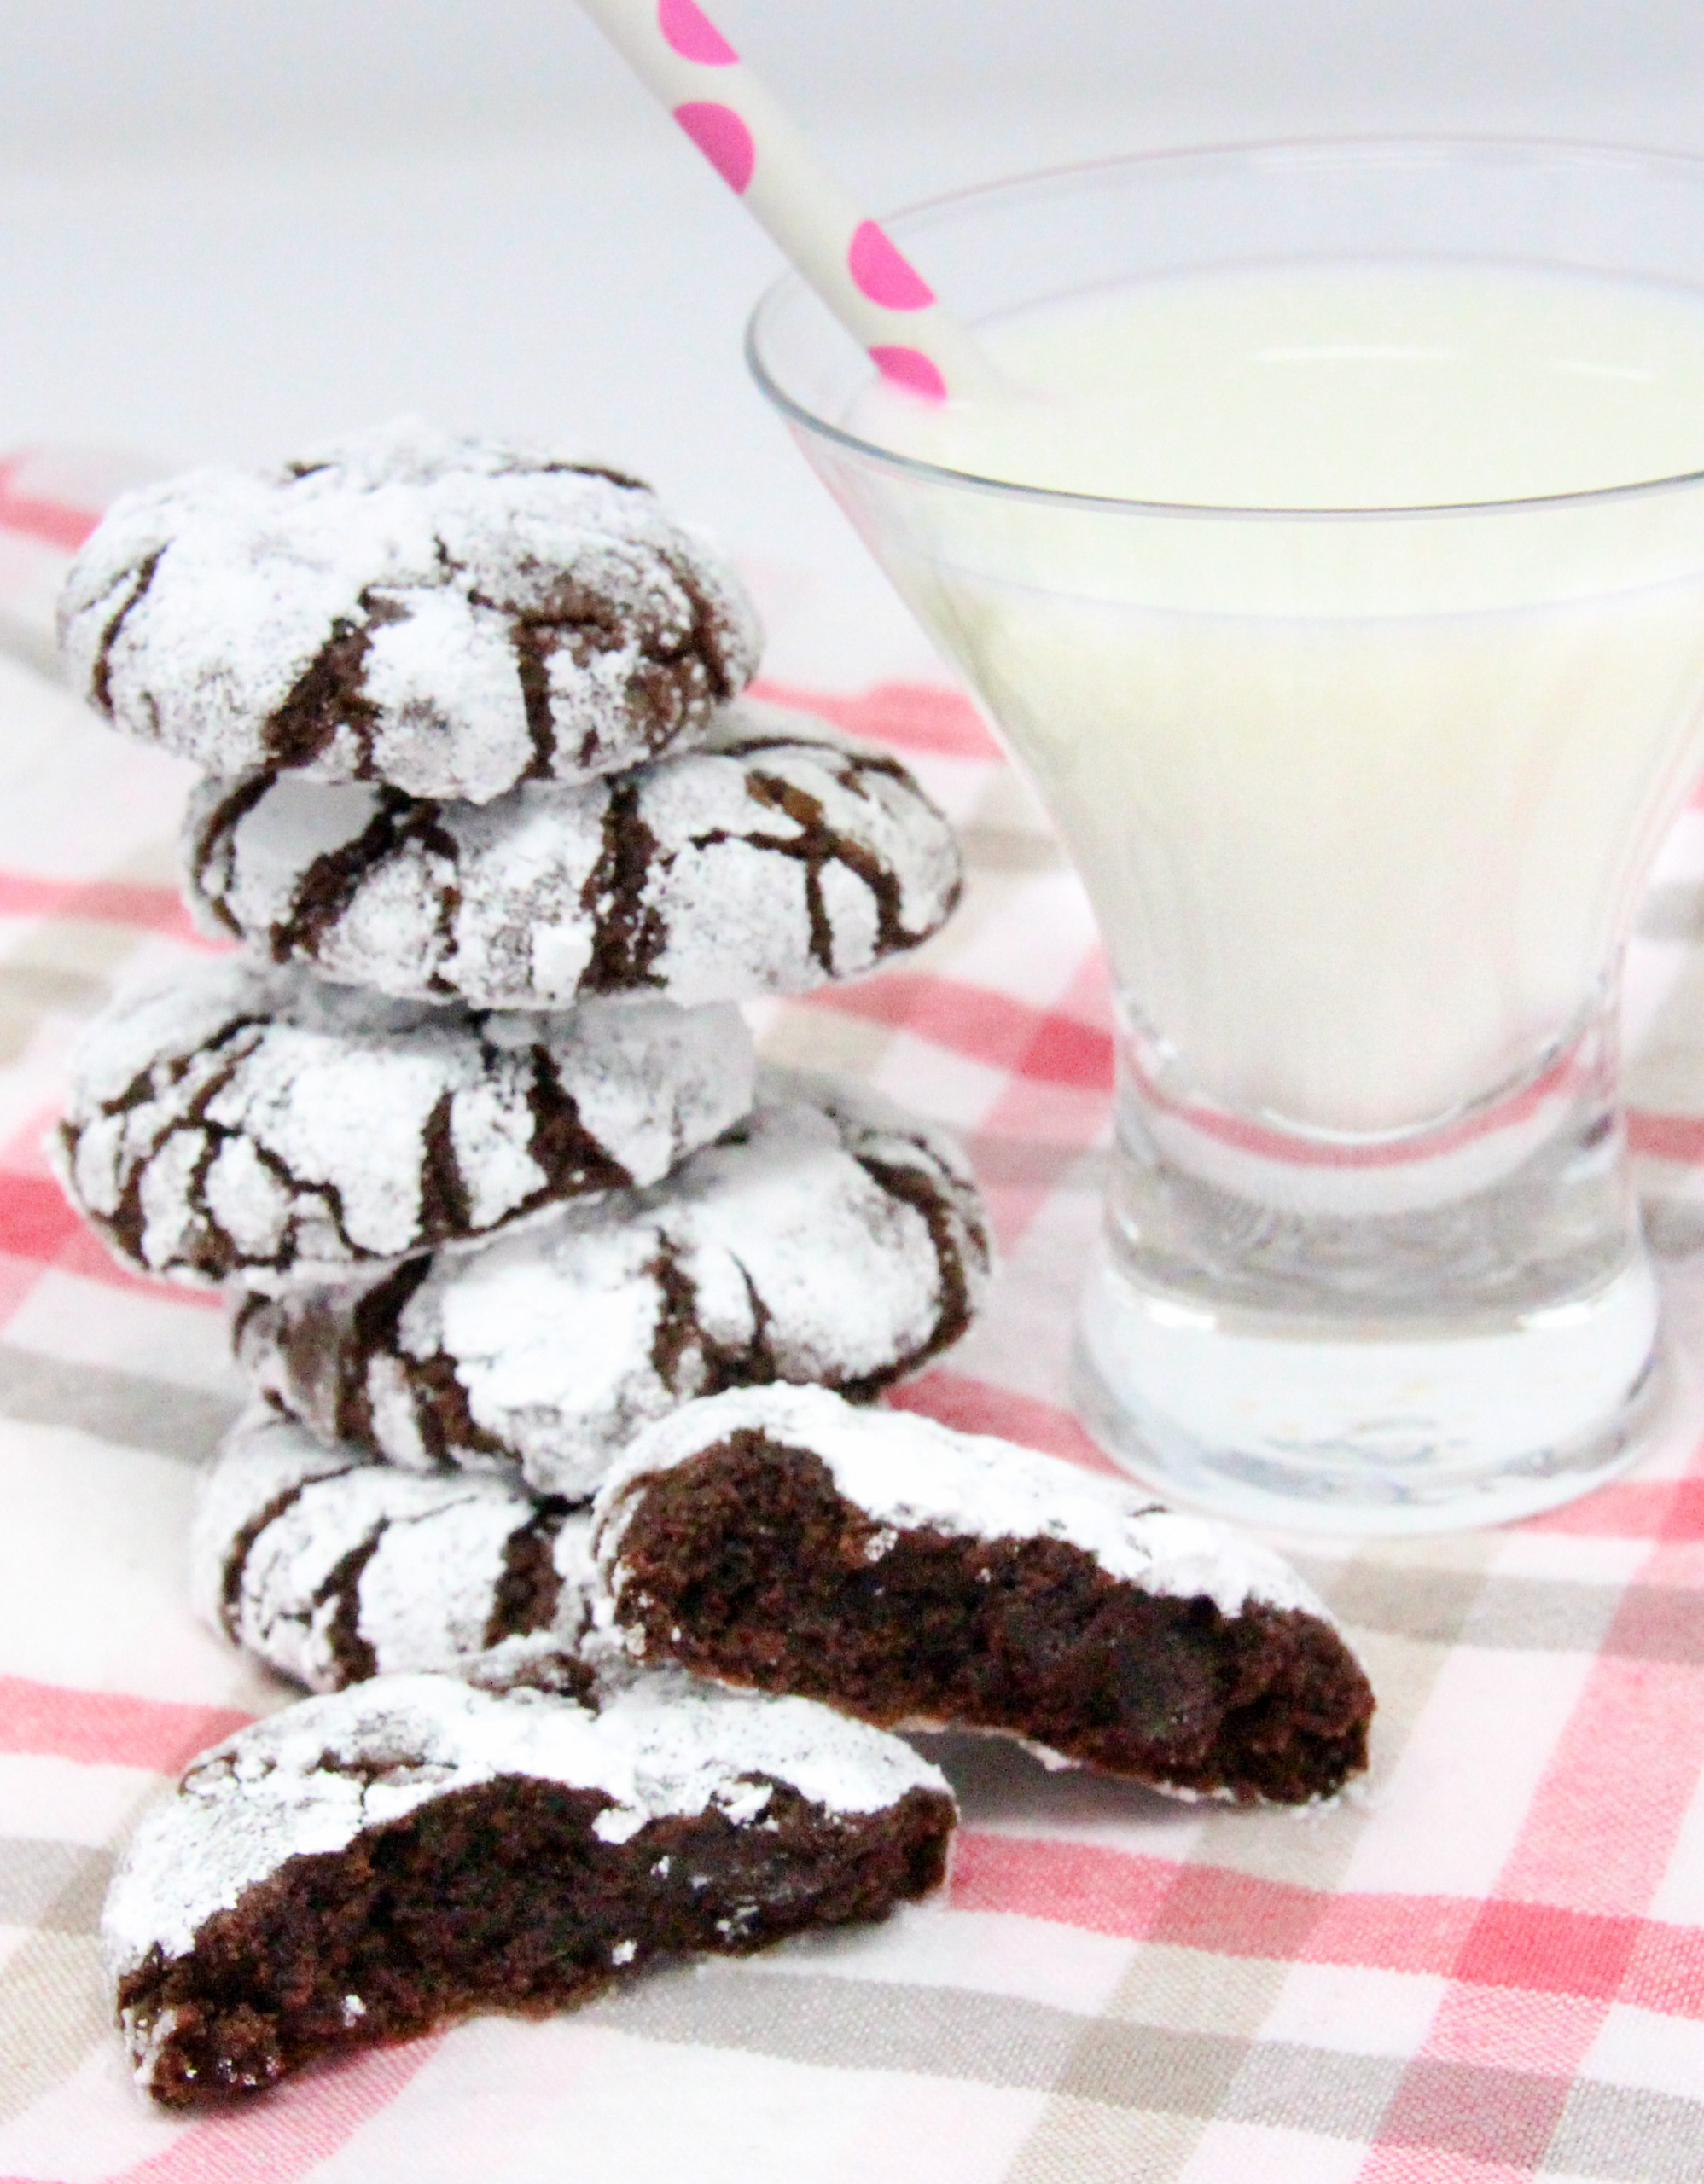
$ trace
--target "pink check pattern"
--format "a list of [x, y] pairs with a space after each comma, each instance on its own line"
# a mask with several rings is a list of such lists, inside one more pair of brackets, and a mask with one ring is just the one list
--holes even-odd
[[[800, 1944], [759, 1961], [669, 1972], [545, 2024], [487, 2020], [305, 2078], [251, 2111], [183, 2123], [148, 2113], [130, 2090], [108, 2027], [92, 1937], [111, 1857], [137, 1809], [201, 1746], [289, 1694], [193, 1623], [179, 1568], [192, 1480], [236, 1403], [217, 1309], [117, 1271], [63, 1206], [40, 1155], [69, 1039], [114, 983], [198, 949], [172, 885], [169, 845], [183, 771], [106, 735], [44, 678], [45, 602], [105, 489], [98, 467], [26, 456], [0, 468], [0, 1466], [9, 1516], [0, 1545], [0, 2184], [293, 2184], [294, 2180], [556, 2179], [567, 2165], [643, 2184], [667, 2177], [942, 2184], [1548, 2184], [1704, 2177], [1704, 811], [1688, 812], [1665, 855], [1629, 967], [1631, 1136], [1668, 1286], [1683, 1395], [1665, 1440], [1637, 1474], [1544, 1519], [1443, 1541], [1363, 1548], [1288, 1542], [1363, 1650], [1382, 1702], [1368, 1792], [1306, 1817], [1176, 1805], [969, 1740], [944, 1744], [966, 1817], [947, 1898], [875, 1931]], [[905, 1405], [1105, 1469], [1063, 1400], [1071, 1297], [1094, 1226], [1111, 1066], [1105, 992], [1085, 906], [1048, 832], [966, 700], [936, 685], [883, 683], [854, 694], [770, 688], [902, 752], [962, 827], [973, 880], [955, 926], [900, 970], [754, 1014], [768, 1052], [856, 1072], [964, 1131], [994, 1211], [1005, 1263], [987, 1316], [951, 1361], [901, 1391]]]

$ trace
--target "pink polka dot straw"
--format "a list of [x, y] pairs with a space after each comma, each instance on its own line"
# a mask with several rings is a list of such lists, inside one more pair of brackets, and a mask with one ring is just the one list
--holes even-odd
[[933, 290], [877, 224], [870, 218], [694, 0], [581, 0], [584, 7], [705, 156], [888, 379], [933, 399], [987, 390], [998, 384], [993, 369], [967, 332], [936, 302]]

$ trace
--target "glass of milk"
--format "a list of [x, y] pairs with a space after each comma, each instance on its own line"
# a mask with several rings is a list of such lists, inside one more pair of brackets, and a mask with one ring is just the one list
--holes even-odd
[[759, 305], [749, 344], [758, 379], [907, 601], [978, 691], [1073, 852], [1104, 936], [1120, 1030], [1117, 1124], [1103, 1245], [1080, 1310], [1078, 1397], [1087, 1423], [1121, 1464], [1169, 1495], [1255, 1520], [1323, 1530], [1415, 1531], [1509, 1518], [1571, 1498], [1634, 1458], [1660, 1414], [1664, 1382], [1657, 1290], [1629, 1188], [1617, 1083], [1618, 976], [1648, 864], [1704, 759], [1704, 165], [1655, 155], [1547, 145], [1404, 142], [1242, 148], [1121, 160], [999, 184], [928, 206], [891, 224], [999, 368], [1004, 390], [943, 405], [887, 386], [795, 277]]

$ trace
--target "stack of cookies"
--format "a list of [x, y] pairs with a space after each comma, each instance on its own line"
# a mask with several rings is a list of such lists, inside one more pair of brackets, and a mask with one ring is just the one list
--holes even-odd
[[759, 655], [756, 618], [722, 555], [626, 475], [401, 423], [265, 476], [205, 470], [120, 501], [77, 558], [61, 602], [62, 645], [75, 678], [114, 725], [201, 766], [183, 830], [185, 891], [198, 922], [241, 950], [114, 1002], [82, 1045], [59, 1138], [60, 1173], [73, 1201], [131, 1269], [233, 1293], [239, 1358], [264, 1403], [234, 1432], [204, 1502], [207, 1536], [268, 1534], [271, 1612], [220, 1575], [207, 1612], [281, 1670], [323, 1690], [386, 1668], [438, 1669], [509, 1636], [577, 1620], [585, 1501], [637, 1429], [696, 1395], [771, 1380], [817, 1381], [865, 1398], [938, 1353], [967, 1327], [988, 1268], [986, 1231], [973, 1182], [951, 1146], [850, 1083], [758, 1068], [737, 1002], [858, 974], [928, 937], [953, 909], [961, 873], [951, 829], [901, 767], [803, 717], [740, 700]]
[[867, 1403], [963, 1333], [987, 1277], [987, 1230], [973, 1182], [952, 1147], [853, 1084], [758, 1068], [737, 1002], [861, 973], [939, 927], [960, 884], [951, 832], [900, 766], [739, 697], [756, 663], [755, 622], [718, 555], [626, 477], [401, 427], [263, 479], [206, 472], [119, 503], [74, 566], [63, 604], [67, 655], [115, 724], [200, 763], [183, 847], [194, 912], [241, 950], [113, 1005], [81, 1049], [57, 1148], [67, 1191], [127, 1266], [234, 1292], [236, 1350], [258, 1397], [204, 1484], [190, 1560], [201, 1614], [314, 1695], [215, 1746], [145, 1818], [116, 1874], [102, 1924], [108, 1968], [139, 2083], [172, 2106], [264, 2088], [316, 2056], [419, 2031], [477, 2007], [552, 2008], [660, 1957], [751, 1950], [804, 1928], [875, 1917], [940, 1883], [957, 1809], [946, 1780], [892, 1730], [960, 1725], [1183, 1795], [1296, 1804], [1332, 1796], [1364, 1763], [1371, 1691], [1317, 1600], [1274, 1555], [1031, 1452]]

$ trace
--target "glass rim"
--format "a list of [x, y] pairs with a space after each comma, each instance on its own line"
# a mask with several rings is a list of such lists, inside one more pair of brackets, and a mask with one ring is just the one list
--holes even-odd
[[[792, 298], [812, 293], [803, 275], [789, 268], [765, 288], [747, 317], [742, 348], [747, 369], [765, 398], [794, 426], [862, 460], [920, 482], [1081, 513], [1125, 513], [1154, 519], [1338, 524], [1588, 508], [1671, 494], [1704, 484], [1704, 468], [1661, 477], [1549, 494], [1466, 502], [1302, 508], [1154, 501], [1026, 484], [932, 462], [881, 445], [820, 415], [782, 386], [763, 353], [769, 322]], [[1585, 166], [1610, 164], [1677, 171], [1704, 185], [1704, 158], [1637, 147], [1542, 138], [1417, 136], [1277, 139], [1171, 148], [1056, 165], [933, 195], [882, 215], [883, 224], [898, 230], [928, 216], [1053, 184], [1112, 174], [1187, 166], [1329, 163], [1426, 154], [1433, 160], [1492, 155], [1535, 166], [1548, 160]]]

